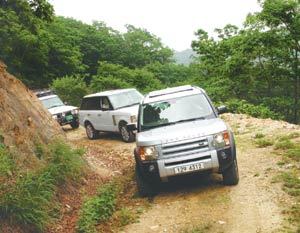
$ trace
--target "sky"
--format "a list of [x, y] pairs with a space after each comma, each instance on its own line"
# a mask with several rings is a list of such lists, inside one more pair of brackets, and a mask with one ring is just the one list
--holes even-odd
[[95, 20], [104, 22], [109, 26], [121, 32], [126, 32], [124, 25], [129, 24], [146, 29], [160, 38], [163, 44], [177, 51], [181, 51], [190, 48], [191, 42], [195, 38], [194, 34], [199, 28], [203, 29], [213, 36], [215, 28], [222, 28], [227, 24], [242, 25], [248, 13], [252, 12], [256, 12], [260, 10], [257, 0], [48, 0], [54, 7], [56, 15], [75, 18], [86, 23], [91, 23]]

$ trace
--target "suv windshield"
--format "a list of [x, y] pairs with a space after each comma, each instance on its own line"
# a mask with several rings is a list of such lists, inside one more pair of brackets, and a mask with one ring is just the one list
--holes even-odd
[[63, 106], [64, 104], [60, 99], [58, 96], [56, 96], [46, 99], [41, 100], [41, 101], [46, 108], [48, 109], [60, 106]]
[[139, 104], [141, 100], [144, 97], [138, 91], [134, 90], [126, 92], [123, 93], [115, 94], [111, 96], [110, 97], [111, 104], [113, 105], [114, 109], [115, 109], [132, 106], [133, 105]]
[[188, 96], [167, 100], [142, 105], [141, 117], [140, 122], [141, 126], [141, 130], [144, 130], [173, 124], [177, 123], [190, 121], [209, 118], [214, 115], [212, 108], [207, 99], [203, 94], [194, 95]]

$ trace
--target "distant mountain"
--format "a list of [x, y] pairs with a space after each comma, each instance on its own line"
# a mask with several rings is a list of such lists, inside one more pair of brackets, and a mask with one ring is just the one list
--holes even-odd
[[190, 64], [193, 60], [193, 56], [196, 56], [196, 53], [191, 49], [188, 49], [178, 52], [176, 50], [173, 57], [176, 63], [178, 64], [182, 64], [186, 65]]

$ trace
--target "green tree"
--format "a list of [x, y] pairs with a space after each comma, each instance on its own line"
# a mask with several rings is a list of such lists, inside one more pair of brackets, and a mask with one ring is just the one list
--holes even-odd
[[86, 95], [88, 93], [88, 89], [86, 84], [83, 78], [78, 76], [66, 76], [59, 79], [55, 79], [51, 84], [51, 88], [56, 91], [56, 92], [64, 102], [66, 102], [71, 105], [78, 106], [80, 106], [81, 101], [82, 97]]
[[300, 2], [297, 0], [265, 0], [262, 4], [262, 11], [257, 16], [266, 26], [270, 28], [273, 32], [282, 36], [282, 42], [280, 58], [283, 62], [289, 69], [289, 75], [293, 82], [293, 97], [294, 101], [293, 112], [293, 121], [298, 124], [299, 120], [300, 104], [299, 100], [300, 96], [299, 94], [300, 90], [300, 72], [299, 68], [300, 52]]
[[123, 34], [124, 39], [123, 56], [123, 65], [131, 68], [142, 67], [146, 65], [154, 62], [167, 63], [172, 61], [173, 52], [162, 44], [159, 38], [144, 29], [137, 28], [131, 25], [127, 25], [127, 32]]

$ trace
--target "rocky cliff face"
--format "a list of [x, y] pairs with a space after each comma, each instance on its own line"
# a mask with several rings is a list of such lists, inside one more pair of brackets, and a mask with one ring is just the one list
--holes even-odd
[[20, 155], [20, 157], [27, 161], [29, 157], [34, 158], [35, 149], [37, 144], [47, 144], [50, 140], [56, 136], [63, 135], [63, 132], [61, 128], [42, 105], [35, 95], [20, 81], [11, 75], [6, 70], [6, 66], [0, 60], [0, 142], [6, 145], [10, 150], [15, 152]]

